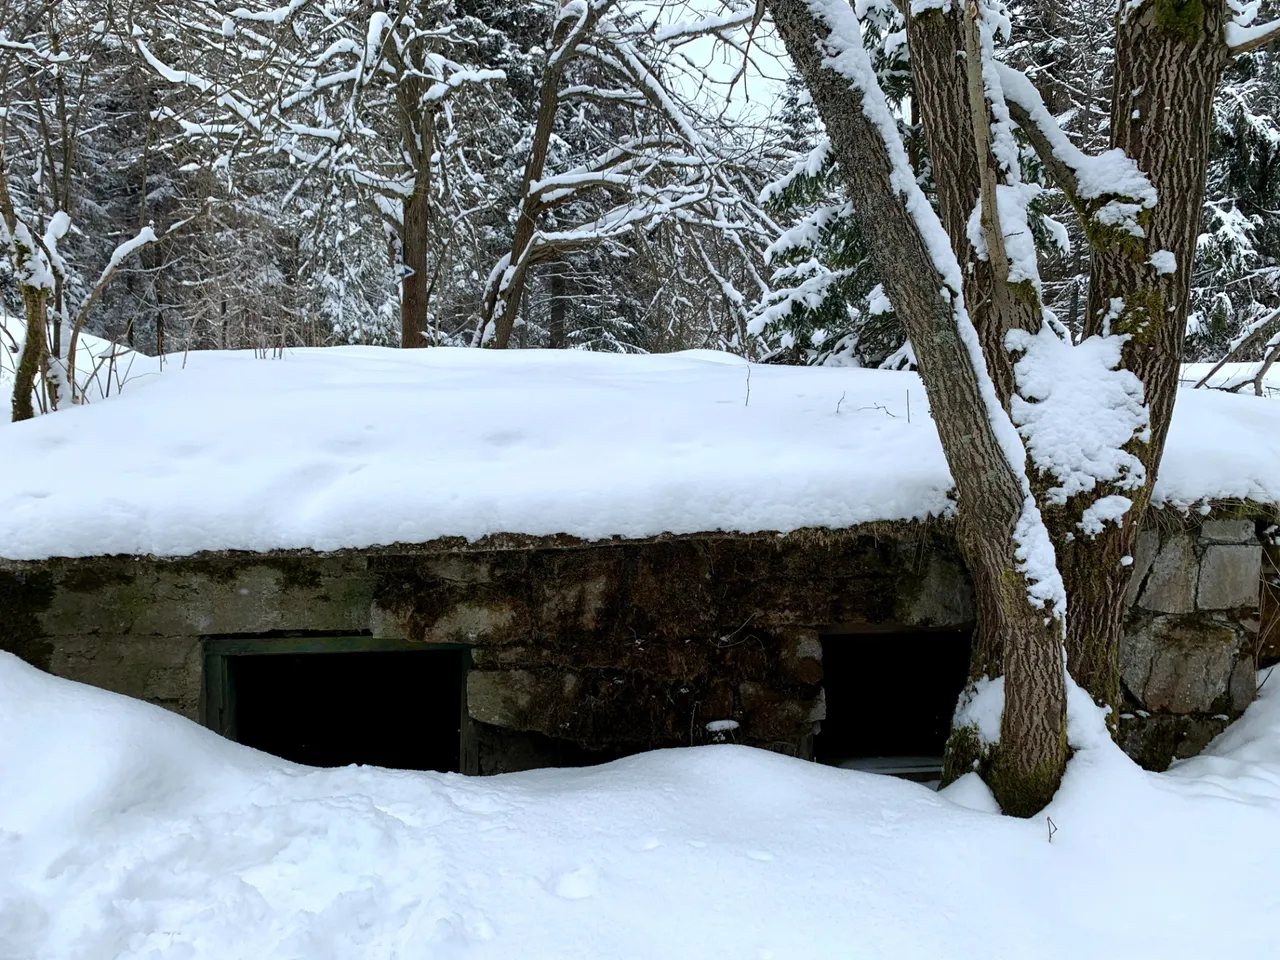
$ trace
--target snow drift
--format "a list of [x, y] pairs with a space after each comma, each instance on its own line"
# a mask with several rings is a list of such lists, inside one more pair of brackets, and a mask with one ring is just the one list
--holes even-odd
[[[282, 359], [262, 359], [249, 352], [207, 352], [172, 358], [162, 373], [134, 378], [117, 398], [0, 429], [0, 557], [15, 559], [112, 554], [186, 555], [204, 550], [334, 549], [503, 533], [601, 538], [722, 531], [784, 531], [946, 515], [950, 478], [920, 381], [914, 374], [871, 370], [750, 365], [726, 354], [703, 352], [637, 357], [562, 351], [415, 350], [329, 348], [291, 351]], [[1183, 390], [1155, 494], [1155, 502], [1186, 507], [1214, 497], [1280, 501], [1280, 405], [1255, 398]]]
[[742, 960], [877, 958], [940, 960], [1276, 957], [1280, 939], [1269, 919], [1280, 905], [1280, 685], [1265, 684], [1260, 701], [1203, 756], [1162, 775], [1143, 773], [1110, 744], [1087, 697], [1072, 700], [1072, 738], [1077, 750], [1058, 800], [1038, 819], [1020, 822], [970, 808], [991, 803], [980, 783], [963, 781], [942, 795], [915, 784], [729, 746], [660, 751], [593, 768], [477, 778], [353, 767], [328, 771], [299, 767], [227, 742], [159, 708], [46, 675], [0, 653], [0, 957], [4, 960], [225, 960], [419, 958]]

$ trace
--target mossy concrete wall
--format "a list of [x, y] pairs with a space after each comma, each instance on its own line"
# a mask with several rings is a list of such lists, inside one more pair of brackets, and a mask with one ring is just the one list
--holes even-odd
[[156, 703], [195, 719], [199, 712], [204, 636], [261, 635], [287, 631], [349, 633], [367, 630], [373, 583], [363, 558], [265, 560], [225, 559], [174, 562], [121, 558], [49, 561], [38, 565], [14, 565], [0, 571], [0, 646], [49, 672]]
[[[849, 531], [778, 536], [713, 536], [594, 544], [369, 551], [323, 556], [207, 556], [195, 559], [100, 558], [0, 565], [0, 646], [53, 673], [156, 703], [192, 718], [200, 717], [205, 638], [242, 638], [267, 651], [290, 635], [349, 635], [468, 645], [473, 656], [467, 691], [481, 771], [497, 771], [553, 759], [564, 746], [615, 753], [728, 739], [804, 756], [825, 713], [820, 636], [849, 633], [883, 634], [866, 642], [891, 643], [893, 630], [970, 625], [975, 617], [971, 587], [944, 526], [884, 526]], [[1251, 699], [1258, 646], [1257, 589], [1261, 560], [1260, 523], [1210, 520], [1145, 532], [1137, 554], [1123, 659], [1127, 704], [1121, 726], [1125, 748], [1154, 768], [1197, 748]]]
[[[0, 646], [58, 675], [138, 697], [195, 718], [199, 717], [205, 638], [250, 638], [265, 651], [291, 634], [357, 634], [427, 643], [462, 643], [472, 648], [467, 707], [478, 728], [482, 769], [507, 769], [529, 745], [486, 748], [485, 728], [524, 732], [587, 749], [618, 752], [729, 739], [805, 756], [815, 724], [823, 718], [821, 632], [964, 625], [975, 618], [969, 584], [947, 539], [918, 531], [694, 538], [536, 549], [370, 552], [324, 557], [206, 557], [190, 560], [103, 558], [11, 565], [0, 571]], [[706, 729], [716, 719], [739, 723], [731, 733]]]

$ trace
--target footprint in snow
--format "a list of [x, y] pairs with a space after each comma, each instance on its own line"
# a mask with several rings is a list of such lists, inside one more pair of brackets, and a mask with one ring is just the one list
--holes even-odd
[[555, 883], [554, 892], [564, 899], [575, 900], [589, 898], [595, 894], [598, 878], [598, 873], [595, 867], [589, 864], [575, 870], [561, 875]]

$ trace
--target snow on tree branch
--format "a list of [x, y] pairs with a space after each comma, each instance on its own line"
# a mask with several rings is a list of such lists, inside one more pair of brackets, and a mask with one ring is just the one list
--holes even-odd
[[1120, 149], [1111, 149], [1097, 156], [1090, 156], [1075, 146], [1046, 107], [1038, 91], [1021, 71], [1002, 63], [993, 63], [994, 68], [1013, 120], [1025, 132], [1055, 183], [1061, 188], [1084, 220], [1137, 237], [1145, 236], [1142, 213], [1156, 206], [1156, 192], [1150, 181]]
[[1224, 28], [1224, 38], [1230, 52], [1234, 55], [1242, 55], [1258, 49], [1280, 38], [1280, 19], [1256, 26], [1243, 26], [1234, 21], [1228, 22]]

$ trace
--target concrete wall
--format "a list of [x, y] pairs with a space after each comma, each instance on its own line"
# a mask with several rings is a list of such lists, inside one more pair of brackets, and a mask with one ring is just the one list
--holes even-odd
[[[492, 771], [536, 763], [539, 749], [558, 749], [564, 740], [584, 749], [620, 752], [729, 739], [801, 755], [808, 751], [814, 723], [824, 718], [819, 635], [824, 629], [885, 631], [897, 626], [955, 626], [973, 622], [970, 586], [948, 541], [917, 530], [895, 536], [882, 531], [803, 536], [689, 539], [557, 549], [270, 558], [234, 557], [179, 561], [116, 559], [58, 561], [0, 571], [1, 646], [54, 673], [157, 703], [193, 718], [200, 717], [204, 637], [251, 639], [265, 650], [286, 644], [281, 634], [358, 634], [428, 643], [463, 643], [473, 651], [466, 696], [478, 743], [478, 769]], [[706, 730], [714, 720], [735, 720], [740, 726], [730, 734]], [[497, 730], [535, 735], [518, 742]]]
[[203, 637], [290, 631], [350, 633], [366, 630], [374, 583], [362, 558], [258, 562], [234, 560], [173, 563], [111, 558], [79, 561], [57, 561], [0, 572], [0, 645], [49, 672], [159, 704], [194, 719], [199, 715]]
[[[53, 673], [147, 700], [196, 719], [200, 716], [205, 637], [238, 637], [269, 649], [287, 634], [363, 635], [429, 643], [463, 643], [473, 648], [467, 707], [475, 725], [479, 771], [535, 765], [568, 742], [582, 749], [618, 752], [731, 739], [803, 756], [810, 750], [812, 727], [824, 717], [820, 635], [867, 631], [868, 642], [893, 643], [893, 630], [969, 625], [975, 618], [970, 584], [944, 529], [883, 527], [830, 534], [680, 539], [547, 549], [355, 554], [325, 557], [220, 557], [175, 561], [115, 558], [10, 565], [0, 570], [0, 646]], [[1156, 769], [1199, 748], [1252, 698], [1258, 633], [1257, 607], [1262, 549], [1252, 520], [1212, 520], [1144, 532], [1137, 552], [1122, 670], [1129, 703], [1121, 720], [1124, 745]], [[731, 733], [707, 731], [716, 719], [738, 722]]]

